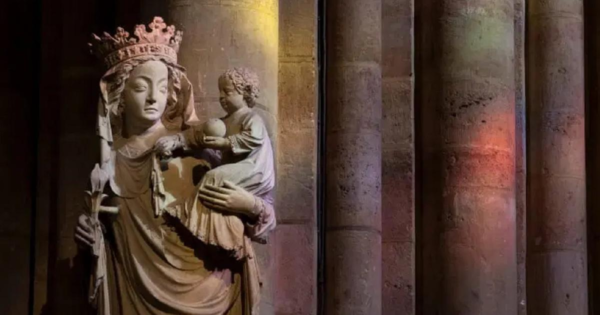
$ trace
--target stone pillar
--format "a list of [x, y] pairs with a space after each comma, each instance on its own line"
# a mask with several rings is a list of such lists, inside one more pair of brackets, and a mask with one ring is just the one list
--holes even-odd
[[413, 74], [412, 52], [413, 36], [413, 0], [382, 0], [382, 95], [383, 107], [382, 130], [382, 280], [382, 313], [388, 315], [398, 314], [409, 315], [415, 314], [415, 282], [414, 177], [414, 153]]
[[326, 220], [326, 315], [340, 314], [373, 315], [381, 314], [381, 122], [382, 115], [381, 87], [381, 0], [326, 1], [326, 94], [326, 171], [325, 177]]
[[419, 307], [424, 315], [444, 314], [449, 315], [496, 315], [517, 314], [517, 284], [515, 186], [515, 133], [514, 12], [513, 1], [492, 0], [459, 1], [453, 0], [415, 2], [420, 22], [417, 27], [416, 69], [417, 77], [416, 107], [421, 125], [419, 132], [418, 168], [421, 178], [419, 229], [423, 248], [419, 261], [421, 284]]
[[583, 1], [541, 0], [528, 0], [528, 51], [527, 68], [528, 98], [528, 179], [527, 254], [527, 290], [529, 315], [588, 314], [587, 284], [585, 128], [583, 14]]
[[[276, 128], [278, 84], [278, 16], [279, 12], [278, 0], [230, 0], [226, 1], [206, 0], [169, 0], [167, 5], [168, 15], [166, 21], [185, 32], [179, 55], [179, 63], [187, 69], [187, 73], [195, 89], [196, 109], [200, 120], [223, 116], [224, 112], [219, 104], [218, 77], [230, 67], [248, 67], [257, 73], [261, 82], [261, 92], [255, 108], [266, 122], [272, 142], [276, 144]], [[272, 233], [268, 245], [255, 245], [263, 279], [262, 297], [260, 311], [262, 315], [274, 314], [274, 285], [275, 281], [274, 246], [276, 242], [276, 233]]]
[[316, 66], [317, 42], [317, 0], [279, 0], [280, 9], [279, 72], [279, 85], [278, 136], [280, 140], [278, 147], [277, 196], [276, 207], [278, 224], [276, 230], [276, 258], [277, 272], [275, 302], [276, 314], [289, 315], [295, 314], [312, 315], [317, 314], [317, 233], [316, 229], [317, 131], [317, 89], [318, 83]]

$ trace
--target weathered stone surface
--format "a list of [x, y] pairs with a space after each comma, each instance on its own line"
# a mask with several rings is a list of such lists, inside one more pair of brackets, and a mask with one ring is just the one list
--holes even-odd
[[[529, 252], [528, 265], [536, 268], [528, 268], [527, 277], [539, 281], [534, 286], [537, 290], [528, 290], [527, 294], [528, 308], [528, 314], [588, 314], [588, 303], [587, 294], [581, 294], [587, 291], [587, 258], [585, 253], [581, 251], [577, 252], [565, 251], [554, 251], [550, 252]], [[559, 272], [559, 270], [568, 270], [568, 272]]]
[[389, 241], [384, 238], [382, 246], [382, 314], [414, 314], [415, 310], [415, 285], [414, 242]]
[[317, 83], [316, 44], [317, 36], [317, 0], [280, 0], [279, 5], [279, 45], [278, 134], [279, 140], [277, 166], [277, 210], [278, 220], [276, 252], [277, 274], [275, 301], [276, 314], [287, 315], [311, 315], [317, 313], [317, 236], [316, 232], [317, 168]]
[[350, 62], [373, 62], [377, 64], [381, 61], [381, 1], [336, 1], [327, 3], [326, 13], [327, 17], [326, 21], [327, 25], [328, 52], [327, 61], [330, 64]]
[[326, 69], [327, 77], [326, 87], [327, 91], [326, 152], [325, 164], [327, 169], [326, 182], [326, 281], [327, 299], [324, 306], [327, 314], [382, 314], [381, 253], [381, 159], [382, 83], [380, 62], [381, 58], [381, 1], [365, 1], [352, 0], [341, 2], [326, 2], [326, 22], [328, 50]]
[[329, 231], [327, 235], [327, 253], [326, 258], [328, 283], [327, 288], [327, 314], [351, 314], [362, 315], [381, 314], [381, 236], [378, 231], [357, 229]]
[[295, 315], [314, 314], [316, 311], [317, 290], [315, 281], [316, 269], [316, 257], [315, 253], [316, 243], [316, 232], [314, 224], [304, 223], [293, 224], [285, 223], [278, 225], [276, 232], [277, 244], [277, 254], [276, 258], [278, 275], [276, 285], [277, 290], [275, 296], [276, 310], [276, 314], [289, 315]]
[[328, 154], [327, 161], [328, 165], [327, 190], [327, 208], [336, 210], [327, 211], [327, 226], [331, 228], [350, 226], [364, 226], [380, 231], [381, 225], [381, 151], [380, 134], [374, 131], [369, 132], [365, 130], [362, 134], [344, 134], [340, 133], [328, 135]]
[[[307, 58], [307, 61], [314, 61], [316, 54], [316, 40], [317, 34], [316, 30], [317, 24], [317, 2], [314, 0], [279, 0], [280, 36], [279, 46], [281, 63], [279, 67], [284, 67], [285, 63], [289, 62], [288, 58], [297, 58], [302, 57]], [[316, 83], [316, 79], [302, 82], [305, 84]], [[295, 79], [292, 77], [286, 77], [286, 81]], [[312, 64], [314, 71], [314, 62], [308, 62]], [[284, 93], [283, 92], [280, 86], [280, 93]], [[286, 84], [282, 81], [281, 83]]]
[[478, 1], [427, 1], [416, 3], [417, 15], [422, 14], [418, 28], [417, 51], [423, 51], [416, 64], [417, 80], [417, 106], [421, 122], [420, 137], [422, 142], [421, 163], [422, 210], [421, 226], [423, 245], [421, 269], [419, 273], [422, 280], [422, 314], [491, 314], [517, 314], [517, 298], [515, 184], [515, 123], [514, 30], [513, 1]]
[[527, 280], [528, 314], [586, 314], [588, 309], [587, 296], [587, 261], [581, 258], [587, 257], [586, 224], [586, 188], [584, 72], [583, 15], [583, 3], [579, 1], [536, 1], [528, 1], [528, 44], [527, 48], [528, 118], [528, 172], [527, 251]]
[[[289, 132], [295, 132], [305, 129], [309, 129], [316, 133], [316, 121], [317, 117], [316, 110], [317, 95], [316, 91], [317, 83], [315, 63], [314, 57], [292, 56], [281, 61], [279, 71], [280, 80], [279, 89], [279, 120], [287, 123], [279, 129], [281, 133]], [[313, 136], [312, 139], [301, 139], [304, 141], [310, 141], [317, 142]]]

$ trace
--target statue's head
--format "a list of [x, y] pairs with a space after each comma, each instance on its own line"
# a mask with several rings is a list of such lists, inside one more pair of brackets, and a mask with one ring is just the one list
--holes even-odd
[[245, 106], [252, 107], [254, 106], [259, 93], [259, 80], [257, 74], [246, 68], [233, 68], [228, 70], [220, 76], [218, 84], [220, 92], [220, 103], [224, 110], [229, 113], [232, 113]]
[[138, 126], [151, 126], [161, 119], [167, 104], [167, 98], [169, 91], [169, 82], [168, 69], [166, 65], [159, 61], [152, 60], [139, 65], [132, 70], [125, 84], [121, 97], [124, 114], [128, 121]]
[[128, 33], [119, 27], [114, 37], [106, 33], [101, 37], [94, 35], [95, 43], [90, 45], [94, 53], [103, 59], [109, 69], [102, 78], [100, 84], [101, 93], [99, 113], [99, 134], [112, 143], [112, 135], [127, 136], [126, 130], [146, 130], [161, 121], [168, 129], [184, 129], [186, 123], [195, 119], [193, 103], [192, 88], [183, 68], [177, 64], [177, 54], [182, 36], [180, 31], [176, 32], [173, 26], [167, 27], [161, 18], [155, 18], [150, 25], [151, 31], [147, 33], [145, 25], [137, 25], [135, 32], [136, 38], [130, 38]]

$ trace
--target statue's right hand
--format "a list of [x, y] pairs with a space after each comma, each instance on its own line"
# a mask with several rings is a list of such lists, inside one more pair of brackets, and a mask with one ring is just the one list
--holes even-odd
[[154, 147], [156, 152], [163, 156], [168, 156], [172, 155], [172, 151], [177, 149], [182, 146], [181, 141], [179, 135], [176, 135], [172, 136], [166, 136], [161, 138], [157, 140]]
[[90, 248], [94, 246], [95, 240], [93, 230], [89, 216], [85, 214], [81, 214], [78, 219], [78, 222], [75, 231], [75, 240], [80, 246], [86, 248]]

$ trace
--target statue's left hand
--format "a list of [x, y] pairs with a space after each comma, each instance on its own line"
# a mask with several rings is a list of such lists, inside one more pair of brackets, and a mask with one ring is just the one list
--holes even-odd
[[242, 188], [228, 181], [224, 181], [224, 187], [219, 187], [211, 185], [206, 185], [199, 190], [199, 197], [206, 206], [215, 209], [230, 213], [244, 215], [252, 219], [258, 218], [259, 213], [255, 206], [255, 196]]

